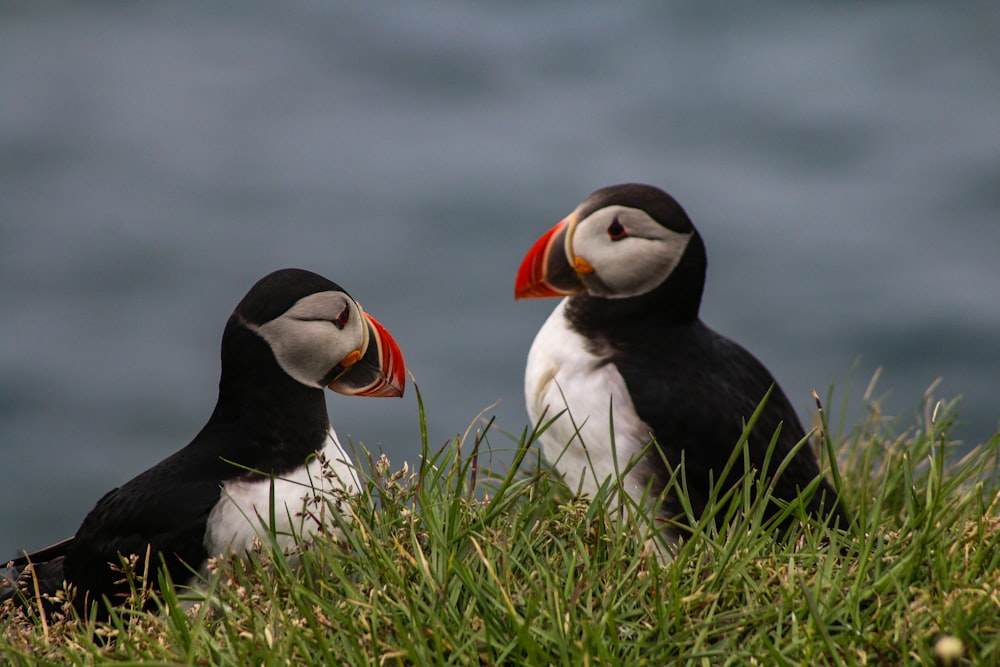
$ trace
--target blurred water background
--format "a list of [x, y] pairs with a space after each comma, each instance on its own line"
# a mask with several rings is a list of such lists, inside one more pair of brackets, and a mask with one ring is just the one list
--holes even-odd
[[[975, 445], [997, 431], [1000, 361], [1000, 4], [993, 2], [737, 3], [331, 3], [314, 0], [217, 2], [6, 2], [0, 4], [0, 342], [0, 557], [69, 535], [100, 495], [190, 441], [214, 406], [219, 336], [232, 309], [255, 279], [280, 266], [308, 267], [341, 283], [394, 333], [422, 390], [432, 448], [461, 433], [484, 407], [497, 418], [490, 443], [503, 451], [527, 424], [521, 386], [525, 352], [555, 300], [513, 301], [512, 284], [520, 259], [533, 241], [595, 188], [634, 179], [664, 187], [683, 203], [706, 239], [710, 261], [702, 318], [758, 355], [779, 379], [807, 424], [813, 421], [811, 390], [843, 392], [856, 361], [850, 418], [862, 416], [860, 395], [877, 367], [884, 410], [911, 424], [930, 384], [941, 397], [963, 396], [955, 436]], [[419, 425], [413, 388], [403, 400], [360, 400], [330, 394], [329, 407], [339, 434], [385, 450], [396, 467], [419, 460]]]

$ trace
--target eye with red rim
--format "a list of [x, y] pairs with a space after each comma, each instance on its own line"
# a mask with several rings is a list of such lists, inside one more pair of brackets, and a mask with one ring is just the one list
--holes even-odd
[[344, 310], [339, 314], [337, 318], [333, 319], [332, 322], [338, 329], [343, 330], [349, 320], [350, 314], [350, 310], [349, 306], [345, 306]]
[[607, 230], [609, 237], [612, 241], [617, 241], [623, 239], [628, 235], [626, 230], [617, 217], [616, 217], [608, 227]]

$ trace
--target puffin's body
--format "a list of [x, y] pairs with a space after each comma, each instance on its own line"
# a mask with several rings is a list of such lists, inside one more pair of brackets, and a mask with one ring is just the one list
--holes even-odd
[[[405, 369], [401, 352], [389, 333], [336, 284], [307, 270], [285, 269], [264, 277], [245, 296], [228, 321], [222, 340], [222, 369], [218, 401], [209, 421], [189, 445], [100, 499], [71, 539], [16, 560], [4, 575], [30, 594], [32, 571], [42, 593], [54, 593], [66, 581], [79, 589], [74, 603], [81, 612], [104, 595], [114, 604], [129, 589], [115, 583], [122, 576], [107, 565], [119, 563], [120, 555], [139, 555], [141, 565], [149, 549], [151, 568], [158, 566], [161, 555], [174, 582], [185, 583], [205, 567], [207, 557], [246, 550], [272, 530], [282, 547], [335, 525], [326, 493], [337, 488], [349, 493], [358, 489], [358, 478], [328, 419], [323, 390], [326, 386], [340, 393], [368, 396], [402, 396]], [[2, 588], [0, 600], [14, 595], [14, 588]], [[270, 525], [272, 483], [275, 525]]]
[[[769, 390], [773, 390], [748, 441], [750, 466], [762, 472], [772, 435], [781, 428], [767, 471], [768, 476], [806, 435], [792, 407], [768, 370], [748, 351], [704, 325], [698, 315], [707, 263], [703, 242], [681, 206], [666, 193], [649, 185], [629, 184], [599, 189], [534, 245], [521, 266], [515, 288], [516, 297], [566, 296], [541, 328], [528, 355], [524, 386], [528, 413], [534, 423], [565, 410], [540, 437], [544, 455], [563, 474], [571, 488], [592, 495], [609, 477], [622, 476], [623, 487], [634, 500], [658, 498], [682, 460], [689, 500], [696, 516], [704, 511], [713, 478], [717, 482], [752, 414]], [[774, 498], [792, 500], [821, 474], [816, 459], [810, 448], [802, 446], [775, 483]], [[846, 527], [847, 517], [838, 507], [835, 490], [824, 479], [806, 507], [816, 517], [832, 516]], [[661, 518], [679, 519], [684, 512], [676, 497], [667, 493], [658, 508]], [[730, 483], [744, 474], [742, 455], [729, 476]]]

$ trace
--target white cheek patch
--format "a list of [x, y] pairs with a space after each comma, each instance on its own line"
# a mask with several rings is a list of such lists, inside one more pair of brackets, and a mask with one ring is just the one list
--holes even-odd
[[[621, 206], [612, 206], [597, 211], [579, 224], [574, 235], [573, 250], [576, 255], [585, 259], [594, 267], [596, 273], [579, 276], [593, 295], [609, 298], [626, 298], [648, 293], [663, 283], [678, 265], [693, 234], [676, 232], [661, 225], [640, 210]], [[618, 240], [612, 240], [606, 231], [616, 216], [626, 228], [627, 236]]]
[[[322, 388], [321, 380], [351, 352], [363, 348], [366, 330], [364, 319], [359, 309], [341, 293], [323, 292], [304, 297], [282, 315], [262, 325], [249, 327], [269, 344], [276, 360], [284, 372], [297, 381], [309, 387]], [[339, 329], [333, 322], [346, 308], [350, 309], [348, 319], [343, 329]]]
[[[675, 238], [667, 240], [653, 240], [634, 237], [629, 237], [613, 243], [619, 248], [602, 247], [591, 262], [597, 268], [597, 276], [607, 292], [599, 295], [612, 298], [627, 298], [650, 292], [664, 282], [680, 262], [691, 235], [672, 233]], [[587, 276], [583, 276], [584, 283], [588, 285]]]
[[256, 328], [257, 333], [269, 344], [276, 360], [284, 372], [302, 384], [312, 387], [322, 388], [319, 382], [333, 365], [324, 355], [318, 343], [330, 335], [329, 329], [335, 329], [331, 322], [291, 320], [283, 316]]

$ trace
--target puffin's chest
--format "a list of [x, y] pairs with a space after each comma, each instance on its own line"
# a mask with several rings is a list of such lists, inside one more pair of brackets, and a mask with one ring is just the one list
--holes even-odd
[[[205, 537], [205, 546], [210, 557], [230, 551], [240, 553], [253, 547], [255, 539], [264, 542], [269, 531], [273, 531], [281, 548], [287, 550], [294, 545], [296, 537], [300, 539], [307, 538], [323, 529], [336, 525], [329, 502], [332, 498], [330, 491], [340, 489], [350, 493], [359, 489], [359, 481], [333, 430], [331, 428], [322, 452], [291, 473], [275, 479], [231, 480], [224, 483], [221, 498], [209, 515]], [[273, 504], [274, 526], [270, 525]]]
[[[639, 418], [624, 379], [615, 364], [569, 326], [564, 314], [565, 301], [559, 305], [541, 328], [529, 352], [525, 376], [526, 407], [533, 423], [537, 423], [544, 413], [547, 420], [564, 411], [540, 437], [544, 455], [566, 478], [571, 487], [592, 494], [605, 479], [628, 469], [646, 448], [652, 438], [652, 429]], [[640, 484], [643, 475], [627, 475], [633, 484]]]

